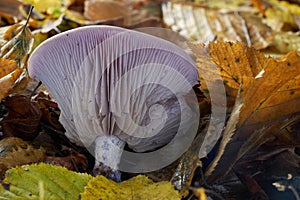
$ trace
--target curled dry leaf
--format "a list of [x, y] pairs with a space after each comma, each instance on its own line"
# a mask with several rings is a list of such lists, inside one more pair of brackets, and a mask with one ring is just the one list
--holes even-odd
[[3, 175], [6, 170], [17, 166], [32, 163], [40, 162], [44, 160], [45, 156], [45, 150], [41, 147], [33, 146], [19, 138], [13, 137], [8, 137], [10, 138], [5, 138], [1, 140], [0, 141], [0, 174]]
[[34, 138], [37, 134], [36, 130], [39, 124], [42, 114], [37, 103], [31, 102], [29, 97], [21, 95], [15, 95], [6, 98], [4, 105], [7, 112], [7, 115], [3, 117], [0, 123], [4, 137], [16, 136], [25, 139], [30, 139]]
[[50, 99], [49, 95], [48, 95], [42, 92], [40, 92], [35, 98], [35, 100], [38, 104], [42, 113], [42, 116], [41, 121], [46, 124], [50, 125], [55, 129], [63, 132], [65, 130], [59, 121], [60, 110], [58, 107], [57, 103]]

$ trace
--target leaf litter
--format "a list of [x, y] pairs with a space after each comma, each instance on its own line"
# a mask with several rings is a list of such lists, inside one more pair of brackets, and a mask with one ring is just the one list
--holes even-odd
[[[129, 179], [130, 185], [148, 185], [135, 195], [156, 195], [150, 188], [167, 187], [169, 192], [158, 192], [157, 195], [167, 195], [165, 199], [169, 197], [179, 198], [166, 181], [171, 181], [183, 197], [193, 199], [205, 199], [207, 195], [211, 197], [248, 198], [252, 197], [278, 199], [299, 197], [299, 153], [298, 148], [300, 144], [299, 132], [300, 128], [299, 109], [300, 80], [299, 55], [299, 40], [298, 33], [294, 30], [299, 30], [297, 5], [282, 1], [240, 1], [224, 5], [219, 1], [207, 1], [187, 2], [182, 1], [163, 3], [162, 8], [163, 17], [155, 12], [155, 20], [161, 20], [172, 29], [199, 43], [199, 39], [214, 38], [218, 41], [199, 45], [195, 44], [191, 45], [197, 59], [200, 87], [196, 90], [199, 97], [199, 105], [209, 109], [211, 105], [211, 88], [216, 96], [224, 93], [213, 86], [224, 82], [227, 102], [226, 111], [226, 126], [220, 129], [217, 122], [215, 127], [223, 137], [212, 130], [212, 140], [205, 139], [206, 123], [203, 123], [191, 148], [170, 168], [163, 169], [159, 172], [150, 174], [159, 183], [154, 183], [145, 177], [138, 176], [130, 180], [131, 175], [124, 173], [125, 180]], [[19, 116], [8, 111], [7, 102], [11, 98], [13, 110], [18, 107], [21, 96], [15, 95], [7, 97], [10, 93], [24, 94], [33, 81], [27, 79], [26, 69], [27, 55], [42, 41], [62, 31], [90, 24], [108, 24], [126, 27], [161, 26], [157, 21], [151, 21], [152, 4], [148, 2], [118, 3], [130, 10], [130, 16], [124, 16], [122, 12], [119, 18], [109, 16], [105, 19], [84, 17], [94, 13], [84, 13], [84, 5], [81, 0], [52, 5], [58, 0], [45, 7], [38, 3], [27, 25], [25, 21], [17, 23], [8, 15], [3, 15], [11, 25], [0, 28], [0, 44], [1, 50], [0, 67], [0, 100], [0, 123], [6, 123], [8, 119], [12, 119], [11, 126], [1, 126], [1, 131], [31, 141], [37, 142], [40, 149], [31, 146], [37, 143], [25, 144], [30, 148], [26, 149], [18, 148], [19, 154], [4, 153], [3, 163], [13, 163], [0, 169], [4, 173], [7, 169], [20, 165], [35, 162], [46, 162], [67, 167], [70, 170], [90, 173], [89, 152], [73, 144], [64, 137], [64, 130], [58, 120], [59, 109], [53, 100], [41, 93], [34, 99], [29, 91], [29, 99], [22, 100], [25, 104], [21, 107], [22, 121]], [[52, 165], [32, 165], [12, 169], [7, 172], [0, 191], [12, 199], [17, 198], [15, 192], [26, 195], [33, 187], [38, 188], [34, 193], [36, 198], [46, 197], [48, 184], [51, 185], [53, 180], [43, 182], [39, 181], [39, 170], [47, 170], [47, 177], [62, 170], [67, 173], [64, 168], [57, 168]], [[75, 172], [72, 176], [84, 180], [74, 194], [79, 195], [88, 184], [91, 190], [96, 189], [90, 184], [103, 185], [108, 189], [102, 193], [111, 195], [110, 190], [127, 193], [126, 181], [119, 185], [101, 177], [92, 178], [87, 175], [80, 178]], [[26, 173], [28, 169], [36, 172], [27, 176], [33, 181], [25, 191], [20, 181], [15, 181], [10, 177], [17, 176], [16, 170], [21, 173]], [[194, 30], [202, 24], [197, 18], [201, 17], [209, 21], [205, 28]], [[34, 156], [37, 160], [25, 156], [23, 161], [18, 156], [28, 153], [32, 155], [39, 153], [42, 157]], [[33, 135], [16, 131], [14, 123], [26, 131], [32, 129]], [[196, 26], [178, 23], [183, 18], [191, 19]], [[216, 20], [225, 31], [218, 31], [210, 22]], [[22, 5], [21, 13], [27, 18], [28, 7]], [[205, 112], [199, 121], [208, 121], [210, 114]], [[200, 160], [198, 156], [200, 148], [204, 155], [211, 153]], [[16, 163], [5, 161], [13, 155]], [[65, 175], [59, 174], [57, 178], [64, 182]], [[168, 175], [160, 176], [163, 171], [168, 170]], [[5, 142], [7, 135], [3, 135], [1, 142]], [[282, 6], [293, 12], [284, 12]], [[217, 102], [221, 109], [222, 100]], [[31, 112], [28, 107], [35, 107]], [[275, 58], [266, 55], [277, 55]], [[212, 152], [204, 151], [212, 148]], [[221, 8], [228, 11], [220, 12]], [[246, 192], [246, 197], [240, 191]], [[176, 16], [177, 21], [171, 20]], [[232, 42], [223, 42], [228, 39]], [[132, 194], [126, 197], [133, 198]], [[180, 12], [188, 10], [192, 12]]]

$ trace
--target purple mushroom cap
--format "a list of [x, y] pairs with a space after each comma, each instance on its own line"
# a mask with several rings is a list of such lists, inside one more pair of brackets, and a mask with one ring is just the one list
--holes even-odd
[[[188, 94], [192, 91], [192, 87], [198, 83], [198, 74], [192, 60], [184, 51], [174, 44], [165, 40], [139, 32], [111, 26], [86, 26], [61, 33], [47, 40], [37, 47], [30, 57], [28, 67], [29, 75], [34, 79], [42, 81], [46, 86], [57, 102], [61, 111], [60, 121], [66, 130], [67, 137], [72, 141], [80, 145], [89, 146], [96, 143], [96, 159], [116, 169], [117, 163], [125, 143], [135, 151], [140, 152], [150, 151], [166, 144], [175, 136], [180, 123], [184, 126], [188, 126], [192, 119], [192, 111], [188, 105]], [[108, 139], [121, 148], [115, 152], [115, 159], [104, 154], [111, 151], [107, 141]], [[103, 149], [100, 153], [98, 148]]]

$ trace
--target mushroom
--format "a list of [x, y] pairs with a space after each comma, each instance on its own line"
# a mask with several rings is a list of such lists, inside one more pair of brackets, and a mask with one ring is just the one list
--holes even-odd
[[198, 118], [195, 118], [195, 111], [191, 105], [193, 91], [192, 87], [198, 83], [198, 75], [192, 59], [181, 49], [171, 42], [143, 33], [118, 27], [106, 26], [87, 26], [64, 32], [50, 38], [37, 47], [29, 58], [28, 70], [31, 77], [44, 83], [58, 104], [61, 111], [60, 120], [66, 131], [66, 136], [72, 141], [94, 151], [95, 161], [94, 172], [98, 174], [102, 173], [115, 180], [120, 180], [119, 166], [125, 143], [133, 152], [149, 152], [168, 144], [178, 133], [179, 128], [184, 136], [192, 123], [198, 124]]

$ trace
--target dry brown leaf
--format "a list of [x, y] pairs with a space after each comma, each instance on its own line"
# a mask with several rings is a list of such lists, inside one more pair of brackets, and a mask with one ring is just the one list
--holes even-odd
[[277, 59], [269, 58], [265, 59], [264, 73], [261, 78], [258, 78], [248, 83], [244, 84], [242, 95], [244, 99], [244, 106], [242, 109], [240, 119], [239, 126], [249, 125], [254, 126], [267, 121], [272, 121], [285, 116], [289, 116], [300, 111], [300, 56], [299, 52], [292, 52]]
[[226, 96], [224, 84], [217, 67], [209, 55], [206, 48], [201, 44], [194, 44], [188, 43], [189, 47], [190, 47], [197, 58], [198, 71], [200, 82], [200, 88], [206, 97], [210, 101], [211, 107], [210, 124], [209, 126], [203, 142], [199, 151], [199, 158], [207, 157], [206, 156], [212, 149], [220, 138], [225, 124], [227, 108], [226, 107]]
[[120, 18], [124, 19], [124, 23], [128, 25], [129, 16], [129, 12], [128, 8], [124, 3], [115, 1], [100, 1], [95, 0], [91, 1], [85, 1], [85, 8], [84, 15], [87, 19], [92, 21], [103, 20], [113, 19]]
[[7, 114], [1, 119], [0, 124], [2, 128], [3, 136], [6, 137], [16, 136], [26, 140], [34, 138], [38, 134], [37, 130], [36, 130], [39, 124], [42, 114], [37, 103], [35, 102], [31, 102], [29, 97], [21, 95], [14, 95], [6, 98], [4, 104]]
[[228, 2], [218, 1], [214, 1], [215, 6], [209, 5], [213, 2], [207, 1], [201, 5], [196, 3], [172, 1], [173, 2], [168, 2], [162, 5], [163, 19], [166, 25], [167, 25], [175, 31], [179, 31], [184, 36], [192, 40], [203, 42], [203, 40], [210, 40], [215, 38], [221, 41], [242, 41], [259, 49], [263, 49], [269, 46], [273, 36], [271, 28], [264, 24], [261, 17], [257, 16], [257, 9], [248, 5], [243, 7], [242, 4], [235, 1]]
[[8, 137], [10, 138], [5, 138], [1, 140], [0, 141], [0, 175], [4, 175], [3, 174], [7, 169], [21, 165], [43, 161], [45, 157], [45, 151], [42, 147], [38, 147], [31, 145], [28, 143], [19, 138], [13, 137]]
[[13, 60], [2, 58], [0, 58], [0, 78], [1, 78], [7, 75], [13, 71], [17, 68], [17, 63]]

